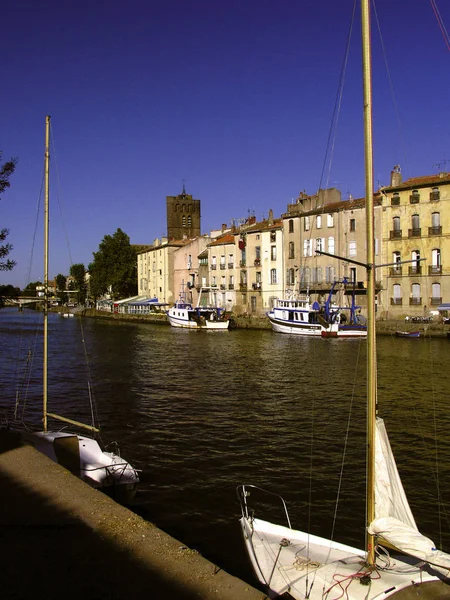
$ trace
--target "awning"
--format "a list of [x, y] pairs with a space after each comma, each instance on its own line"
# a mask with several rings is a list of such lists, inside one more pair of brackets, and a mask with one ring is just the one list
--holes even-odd
[[450, 303], [444, 303], [440, 305], [439, 305], [436, 310], [441, 311], [450, 311]]

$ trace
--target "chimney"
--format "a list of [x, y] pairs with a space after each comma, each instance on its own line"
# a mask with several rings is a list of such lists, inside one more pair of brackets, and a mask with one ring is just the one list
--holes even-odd
[[396, 165], [391, 172], [391, 178], [390, 187], [397, 187], [401, 185], [402, 181], [402, 177], [401, 172], [400, 165]]
[[227, 224], [225, 223], [224, 225], [223, 223], [221, 229], [222, 233], [225, 232], [226, 228], [227, 230]]
[[268, 221], [271, 226], [273, 223], [273, 210], [271, 209], [269, 209], [268, 217]]

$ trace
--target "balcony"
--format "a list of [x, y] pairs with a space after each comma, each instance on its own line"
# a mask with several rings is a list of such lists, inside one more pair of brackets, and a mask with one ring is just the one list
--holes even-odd
[[225, 270], [226, 268], [226, 267], [225, 263], [221, 263], [220, 266], [220, 270]]
[[402, 275], [402, 266], [394, 266], [389, 269], [389, 276], [393, 277]]
[[415, 193], [411, 194], [409, 198], [410, 204], [416, 204], [420, 202], [420, 194], [413, 194]]
[[430, 300], [430, 304], [433, 306], [439, 306], [441, 303], [442, 305], [442, 297], [432, 297]]
[[400, 197], [398, 196], [393, 196], [391, 199], [391, 206], [399, 206], [400, 204]]
[[261, 282], [256, 282], [252, 284], [252, 286], [253, 290], [261, 290]]
[[428, 268], [428, 274], [431, 275], [442, 275], [442, 265], [429, 265]]
[[401, 306], [402, 304], [402, 298], [397, 298], [391, 297], [390, 302], [391, 305]]
[[409, 304], [410, 306], [417, 305], [421, 305], [422, 303], [422, 298], [420, 297], [410, 297], [409, 300]]
[[229, 291], [230, 290], [234, 290], [234, 284], [230, 283], [228, 286]]
[[254, 263], [255, 266], [260, 266], [261, 264], [261, 259], [259, 258], [255, 258]]
[[402, 237], [402, 230], [392, 230], [388, 233], [390, 233], [390, 239], [401, 239]]
[[428, 234], [429, 236], [436, 235], [442, 235], [442, 226], [433, 226], [428, 228]]
[[242, 291], [247, 291], [247, 283], [240, 283], [239, 285], [239, 289]]
[[440, 199], [440, 192], [438, 191], [432, 191], [434, 192], [430, 192], [430, 201], [432, 202], [439, 201]]
[[217, 269], [217, 265], [216, 264], [212, 264], [211, 266], [211, 270], [215, 270]]
[[408, 274], [411, 275], [421, 275], [422, 271], [420, 263], [419, 265], [411, 266], [408, 267]]
[[239, 264], [240, 264], [240, 267], [246, 267], [246, 260], [241, 260]]
[[228, 265], [228, 269], [232, 269], [234, 268], [234, 264], [233, 262], [229, 262]]
[[408, 238], [419, 237], [421, 237], [421, 228], [415, 228], [411, 229], [408, 229]]
[[220, 284], [220, 288], [221, 290], [225, 290], [226, 289], [226, 285], [224, 284]]

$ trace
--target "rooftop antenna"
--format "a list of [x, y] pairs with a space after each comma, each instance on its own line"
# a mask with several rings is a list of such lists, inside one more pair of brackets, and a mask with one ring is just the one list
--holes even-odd
[[450, 160], [445, 159], [441, 159], [439, 162], [433, 165], [433, 168], [437, 168], [439, 172], [442, 172], [444, 166], [445, 169], [445, 165], [449, 164], [450, 162]]
[[185, 179], [182, 179], [183, 186], [182, 191], [182, 195], [186, 195], [185, 186]]

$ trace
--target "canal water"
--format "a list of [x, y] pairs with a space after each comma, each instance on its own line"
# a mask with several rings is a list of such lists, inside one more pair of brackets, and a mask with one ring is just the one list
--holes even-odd
[[[301, 529], [310, 525], [314, 534], [330, 536], [341, 472], [342, 480], [334, 528], [337, 541], [363, 546], [365, 467], [365, 341], [308, 339], [264, 331], [240, 330], [220, 332], [174, 330], [167, 326], [78, 318], [69, 319], [49, 314], [49, 410], [77, 419], [90, 420], [87, 381], [91, 379], [104, 443], [118, 442], [122, 455], [142, 472], [142, 485], [131, 509], [229, 572], [254, 584], [238, 524], [240, 509], [235, 490], [237, 484], [252, 483], [282, 495], [287, 502], [293, 527]], [[449, 412], [450, 384], [449, 369], [450, 343], [445, 339], [399, 339], [387, 336], [378, 338], [378, 378], [380, 414], [384, 417], [409, 501], [421, 531], [450, 552], [450, 419]], [[30, 422], [39, 422], [42, 344], [42, 314], [6, 308], [0, 311], [0, 411], [3, 419], [10, 418], [20, 389], [19, 415], [25, 406], [25, 418]]]

